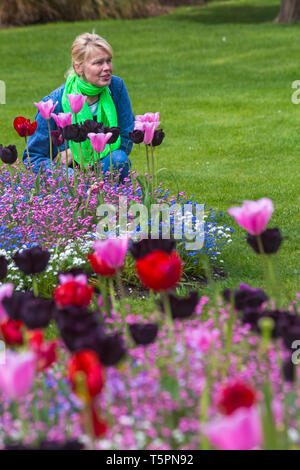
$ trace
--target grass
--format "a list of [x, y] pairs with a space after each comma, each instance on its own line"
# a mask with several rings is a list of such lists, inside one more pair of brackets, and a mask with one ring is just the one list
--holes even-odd
[[[291, 102], [292, 81], [299, 79], [298, 25], [287, 26], [274, 24], [273, 20], [279, 8], [279, 0], [237, 0], [210, 3], [205, 7], [183, 7], [166, 16], [137, 20], [114, 20], [51, 24], [1, 30], [0, 39], [2, 60], [0, 78], [6, 82], [6, 105], [0, 105], [0, 143], [6, 145], [16, 143], [20, 152], [24, 149], [12, 126], [13, 118], [18, 115], [34, 118], [35, 108], [32, 103], [39, 100], [64, 82], [64, 73], [70, 64], [69, 50], [75, 35], [94, 29], [111, 43], [115, 51], [114, 63], [115, 73], [123, 78], [130, 94], [135, 115], [160, 110], [162, 126], [166, 133], [165, 143], [157, 150], [159, 167], [168, 169], [160, 173], [160, 180], [174, 191], [178, 188], [194, 195], [194, 200], [204, 202], [225, 214], [223, 221], [234, 226], [233, 242], [224, 251], [223, 257], [227, 278], [219, 283], [220, 287], [237, 287], [241, 280], [255, 287], [263, 284], [260, 260], [245, 242], [245, 234], [225, 212], [229, 207], [243, 200], [270, 197], [276, 208], [269, 226], [279, 226], [286, 239], [276, 259], [284, 299], [292, 298], [299, 287], [299, 263], [300, 245], [299, 216], [299, 108]], [[136, 147], [131, 155], [134, 166], [139, 172], [145, 169], [144, 151]]]

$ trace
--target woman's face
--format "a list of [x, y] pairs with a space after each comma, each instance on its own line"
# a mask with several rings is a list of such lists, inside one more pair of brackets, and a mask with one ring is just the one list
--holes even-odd
[[113, 68], [112, 63], [112, 59], [111, 55], [104, 50], [98, 47], [93, 47], [93, 48], [89, 55], [82, 66], [80, 67], [79, 74], [84, 81], [98, 87], [109, 86], [111, 81]]

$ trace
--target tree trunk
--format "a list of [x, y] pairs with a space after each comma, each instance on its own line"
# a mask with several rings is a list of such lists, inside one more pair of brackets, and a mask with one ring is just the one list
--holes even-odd
[[277, 16], [274, 21], [277, 23], [291, 23], [295, 22], [300, 21], [300, 0], [281, 0], [281, 5], [280, 10]]

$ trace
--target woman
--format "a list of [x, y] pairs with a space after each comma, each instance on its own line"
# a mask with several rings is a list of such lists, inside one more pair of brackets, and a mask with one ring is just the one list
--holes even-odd
[[[87, 119], [92, 119], [109, 127], [120, 127], [120, 139], [113, 145], [112, 158], [113, 169], [121, 172], [121, 180], [127, 177], [131, 163], [128, 157], [132, 148], [132, 143], [129, 138], [128, 133], [134, 130], [134, 118], [129, 97], [124, 83], [121, 78], [112, 75], [113, 68], [112, 63], [113, 52], [111, 46], [102, 38], [96, 34], [84, 33], [76, 38], [71, 48], [72, 66], [68, 73], [66, 83], [55, 90], [48, 96], [43, 98], [44, 102], [52, 99], [54, 103], [58, 102], [53, 112], [54, 114], [70, 112], [70, 105], [67, 95], [79, 93], [87, 97], [85, 104], [77, 117], [79, 124]], [[49, 135], [47, 122], [38, 111], [36, 118], [38, 125], [35, 134], [28, 139], [28, 144], [30, 159], [33, 169], [37, 173], [42, 165], [44, 169], [51, 169]], [[65, 145], [60, 145], [61, 160], [64, 165], [68, 164], [68, 173], [72, 174], [72, 156], [69, 145], [65, 151]], [[103, 174], [110, 170], [110, 160], [109, 145], [100, 155]], [[92, 162], [89, 156], [93, 153], [90, 141], [87, 139], [82, 147], [86, 153], [84, 162], [85, 166]], [[74, 143], [73, 148], [76, 163], [83, 162], [78, 154], [78, 145]], [[53, 161], [58, 160], [58, 149], [54, 144], [53, 149]], [[49, 122], [51, 130], [58, 129], [52, 117]], [[24, 150], [23, 161], [26, 165], [27, 154]], [[75, 114], [71, 123], [75, 123]], [[95, 153], [93, 158], [97, 158]]]

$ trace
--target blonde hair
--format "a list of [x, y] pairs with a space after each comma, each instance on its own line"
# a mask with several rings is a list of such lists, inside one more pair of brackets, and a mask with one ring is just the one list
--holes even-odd
[[68, 70], [65, 75], [66, 78], [70, 73], [76, 73], [74, 69], [74, 63], [82, 65], [88, 56], [91, 51], [93, 47], [98, 47], [103, 49], [111, 56], [113, 56], [113, 50], [110, 44], [103, 38], [97, 34], [93, 30], [93, 33], [84, 33], [76, 37], [71, 47], [72, 65]]

